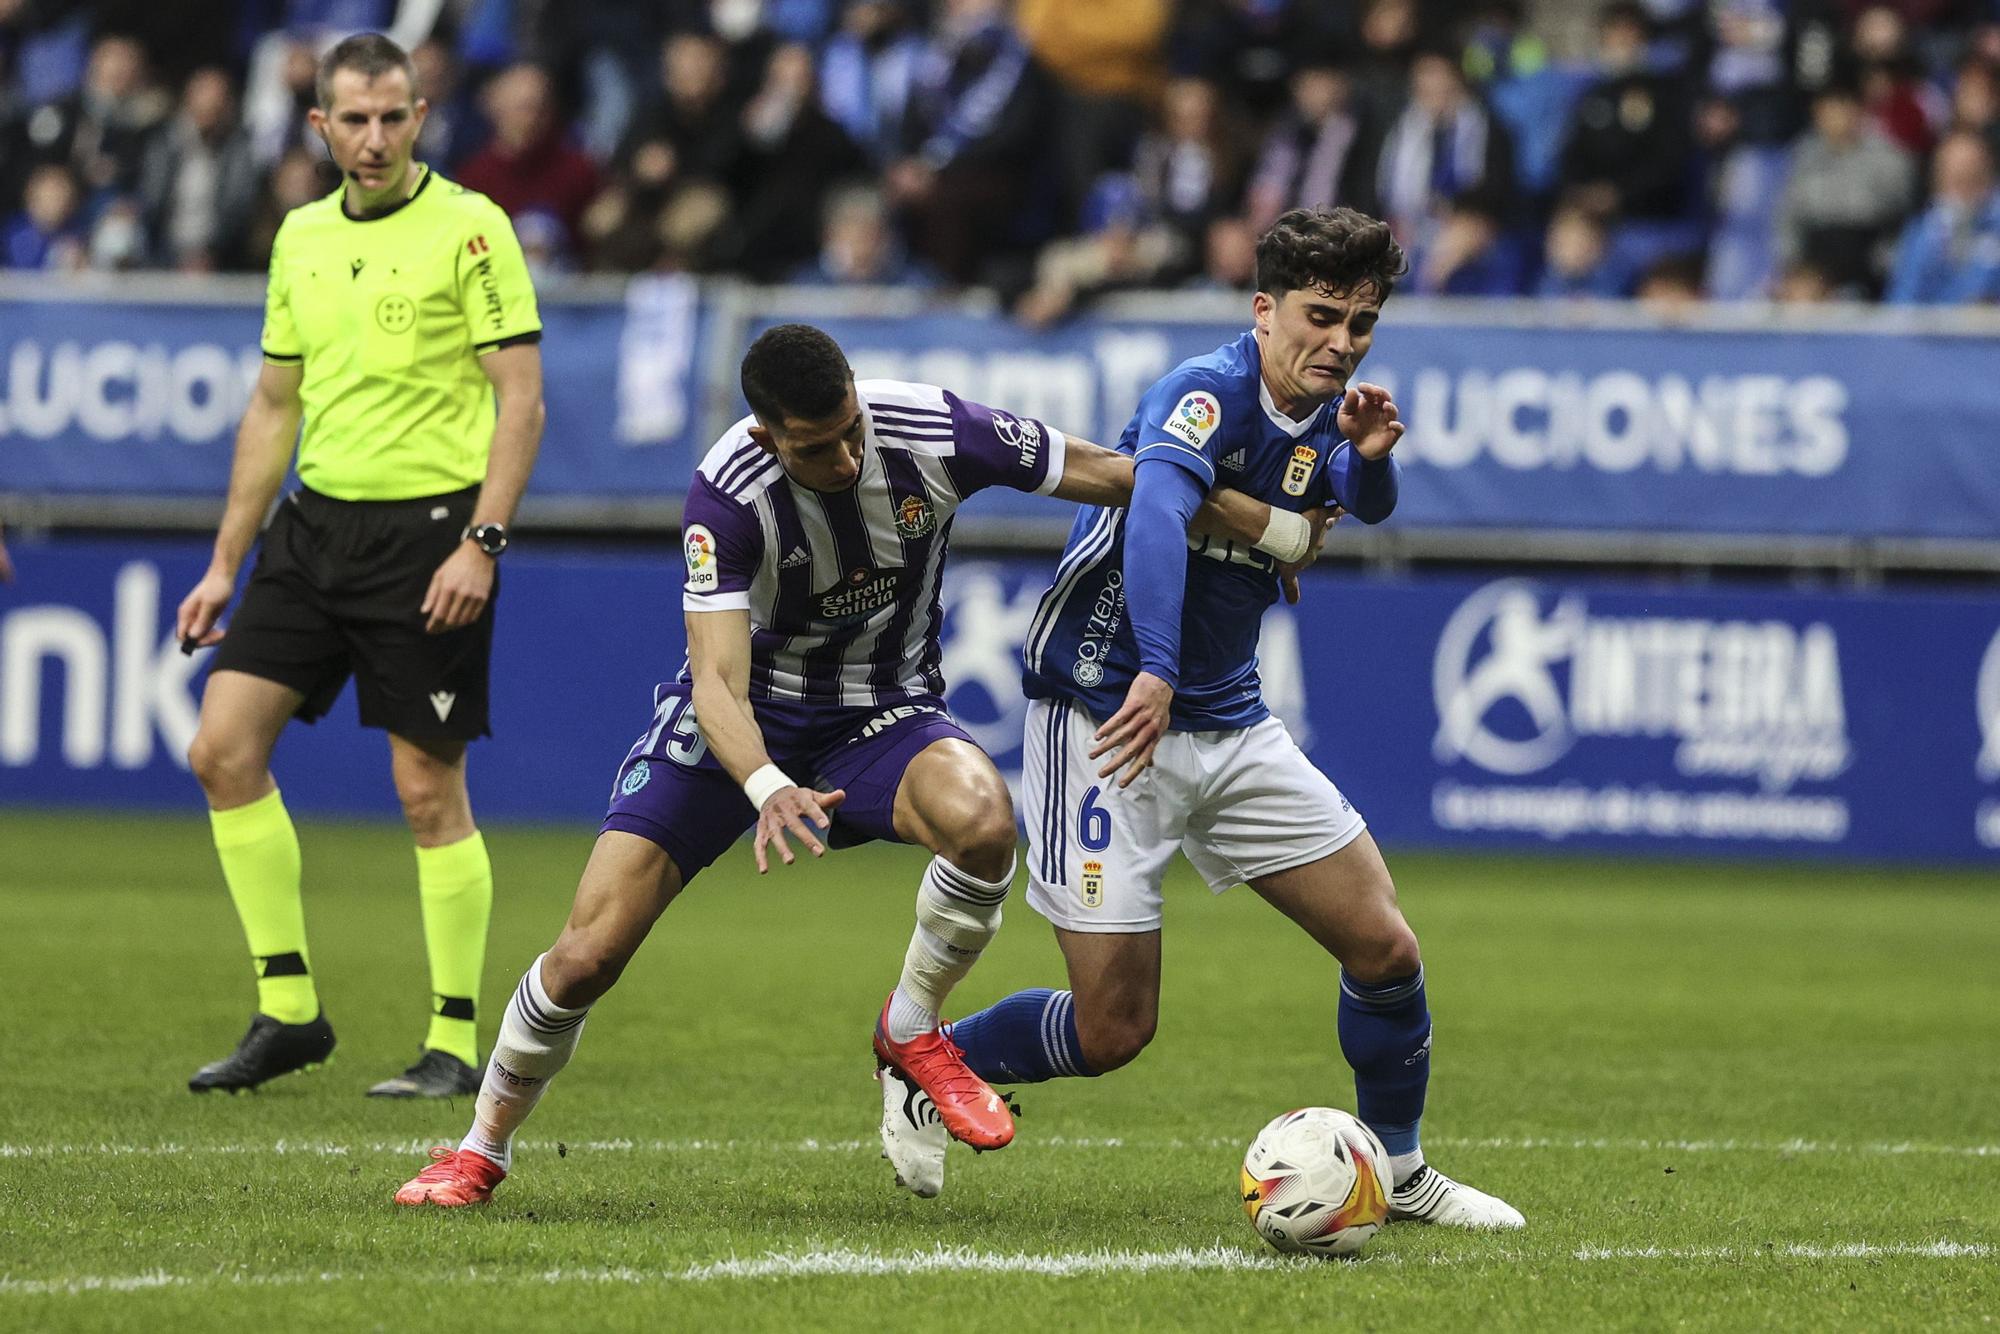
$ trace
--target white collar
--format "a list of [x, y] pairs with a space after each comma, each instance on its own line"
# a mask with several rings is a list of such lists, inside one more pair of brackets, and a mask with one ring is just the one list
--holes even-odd
[[1293, 439], [1299, 438], [1311, 429], [1324, 405], [1317, 407], [1302, 420], [1294, 420], [1283, 413], [1276, 405], [1262, 376], [1260, 364], [1258, 373], [1259, 399], [1260, 405], [1268, 420]]

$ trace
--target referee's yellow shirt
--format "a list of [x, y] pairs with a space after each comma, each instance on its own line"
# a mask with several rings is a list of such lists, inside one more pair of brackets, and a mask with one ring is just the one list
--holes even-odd
[[343, 190], [289, 212], [274, 240], [261, 345], [267, 361], [304, 365], [301, 392], [304, 421], [296, 468], [302, 483], [323, 494], [346, 500], [395, 500], [447, 493], [484, 481], [496, 414], [495, 395], [476, 358], [502, 346], [539, 339], [541, 326], [531, 280], [510, 220], [491, 200], [426, 170], [409, 199], [385, 215], [357, 220], [343, 212]]

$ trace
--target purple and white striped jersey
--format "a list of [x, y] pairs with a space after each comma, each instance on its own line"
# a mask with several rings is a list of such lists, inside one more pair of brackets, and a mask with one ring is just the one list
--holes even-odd
[[754, 418], [740, 420], [712, 447], [698, 468], [684, 508], [685, 610], [695, 612], [748, 609], [752, 625], [750, 695], [753, 702], [863, 709], [944, 690], [940, 661], [941, 580], [952, 519], [961, 501], [993, 484], [1046, 495], [1062, 480], [1065, 437], [1043, 424], [970, 402], [931, 385], [867, 379], [855, 385], [864, 417], [865, 437], [859, 480], [845, 492], [821, 493], [794, 483], [748, 432]]

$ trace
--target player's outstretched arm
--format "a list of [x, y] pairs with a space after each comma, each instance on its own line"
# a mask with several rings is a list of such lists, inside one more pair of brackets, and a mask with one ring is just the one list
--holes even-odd
[[749, 700], [750, 620], [748, 609], [686, 613], [686, 622], [694, 714], [702, 737], [725, 770], [741, 784], [759, 815], [753, 850], [760, 875], [769, 869], [768, 847], [775, 847], [781, 860], [788, 865], [796, 860], [785, 835], [789, 832], [816, 857], [824, 855], [824, 845], [813, 830], [829, 828], [831, 812], [844, 801], [844, 789], [827, 794], [798, 786], [771, 761]]
[[1060, 499], [1104, 507], [1123, 508], [1131, 502], [1135, 464], [1130, 456], [1074, 436], [1066, 436], [1062, 477], [1050, 494]]
[[186, 650], [219, 642], [224, 633], [215, 627], [233, 594], [238, 572], [287, 473], [302, 417], [300, 390], [304, 367], [298, 362], [280, 364], [267, 361], [261, 368], [237, 433], [227, 500], [207, 572], [178, 607], [175, 633]]

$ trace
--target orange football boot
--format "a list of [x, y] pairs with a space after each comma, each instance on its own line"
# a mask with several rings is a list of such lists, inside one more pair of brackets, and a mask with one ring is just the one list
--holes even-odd
[[430, 1150], [432, 1164], [402, 1186], [395, 1196], [395, 1203], [408, 1206], [433, 1205], [452, 1208], [490, 1201], [493, 1189], [508, 1175], [504, 1168], [483, 1155], [472, 1151], [441, 1146]]
[[895, 1068], [930, 1096], [947, 1131], [956, 1139], [980, 1151], [1003, 1148], [1013, 1140], [1013, 1116], [1004, 1100], [966, 1065], [962, 1051], [937, 1028], [906, 1042], [893, 1042], [888, 1038], [886, 1024], [889, 1005], [886, 1000], [874, 1034], [873, 1046], [880, 1064]]

